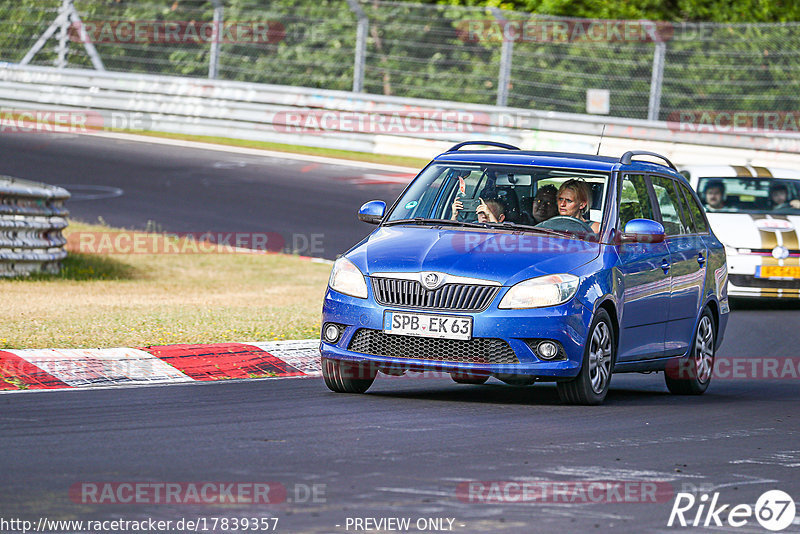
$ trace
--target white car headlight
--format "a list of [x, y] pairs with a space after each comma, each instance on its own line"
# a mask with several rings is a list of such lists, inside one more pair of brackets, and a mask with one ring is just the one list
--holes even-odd
[[367, 287], [365, 279], [363, 275], [357, 267], [349, 260], [343, 257], [339, 257], [334, 263], [329, 280], [329, 287], [334, 290], [341, 293], [359, 298], [367, 298]]
[[499, 304], [497, 308], [508, 309], [516, 309], [552, 306], [564, 303], [574, 296], [578, 288], [579, 278], [569, 274], [557, 274], [544, 276], [526, 280], [518, 283], [511, 287]]
[[739, 250], [735, 248], [727, 245], [725, 245], [724, 248], [725, 252], [727, 256], [737, 255]]

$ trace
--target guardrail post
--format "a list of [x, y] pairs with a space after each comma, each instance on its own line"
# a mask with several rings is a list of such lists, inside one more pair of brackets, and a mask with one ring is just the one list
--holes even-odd
[[648, 120], [654, 121], [659, 119], [661, 99], [666, 48], [666, 42], [656, 42], [653, 60], [653, 66], [651, 80], [650, 94], [648, 110]]
[[[508, 89], [510, 84], [510, 80], [513, 51], [513, 40], [507, 38], [505, 31], [502, 31], [503, 38], [502, 43], [500, 63], [498, 77], [498, 88], [496, 105], [502, 107], [507, 106], [508, 96]], [[488, 9], [503, 28], [507, 21], [498, 8], [492, 7]]]
[[354, 66], [353, 83], [352, 92], [363, 92], [364, 76], [366, 53], [366, 49], [369, 21], [367, 16], [356, 0], [347, 0], [350, 10], [357, 16], [357, 30], [355, 51]]
[[213, 16], [213, 21], [212, 36], [210, 48], [209, 63], [209, 71], [208, 78], [213, 79], [217, 78], [221, 36], [221, 26], [224, 21], [224, 8], [220, 0], [213, 0], [214, 7]]

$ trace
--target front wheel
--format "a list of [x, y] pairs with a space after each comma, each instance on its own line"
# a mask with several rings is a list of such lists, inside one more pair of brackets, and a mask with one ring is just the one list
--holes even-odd
[[599, 309], [590, 325], [589, 334], [580, 371], [577, 377], [571, 380], [557, 383], [557, 389], [561, 401], [570, 404], [593, 405], [602, 404], [608, 392], [615, 357], [616, 347], [611, 319], [605, 309]]
[[321, 360], [322, 373], [326, 386], [332, 391], [339, 393], [364, 393], [371, 386], [375, 379], [378, 369], [371, 365], [360, 365], [356, 363], [322, 357]]
[[705, 309], [699, 320], [691, 349], [687, 357], [669, 363], [665, 371], [665, 381], [668, 389], [671, 393], [681, 395], [702, 395], [708, 387], [712, 376], [716, 345], [715, 332], [713, 318], [709, 310]]

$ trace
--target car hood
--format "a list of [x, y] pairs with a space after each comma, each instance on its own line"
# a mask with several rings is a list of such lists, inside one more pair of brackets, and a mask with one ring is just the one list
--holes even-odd
[[489, 232], [446, 228], [394, 226], [379, 228], [346, 255], [352, 261], [367, 275], [380, 272], [411, 272], [434, 271], [453, 275], [487, 279], [510, 285], [525, 279], [548, 274], [566, 273], [583, 265], [597, 257], [600, 251], [600, 244], [531, 233]]
[[707, 213], [713, 231], [719, 240], [725, 245], [737, 248], [762, 249], [773, 249], [777, 244], [777, 233], [781, 234], [781, 241], [785, 243], [793, 242], [797, 243], [800, 236], [800, 216], [771, 214], [713, 213]]

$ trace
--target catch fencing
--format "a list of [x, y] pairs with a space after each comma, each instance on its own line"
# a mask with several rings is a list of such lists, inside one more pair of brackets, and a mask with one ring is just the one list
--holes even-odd
[[666, 121], [685, 110], [734, 110], [790, 112], [800, 108], [800, 23], [762, 24], [676, 23], [543, 17], [525, 12], [377, 0], [273, 0], [207, 0], [98, 2], [90, 0], [19, 0], [0, 4], [0, 60], [18, 64], [193, 77], [447, 101], [569, 113], [593, 113], [615, 117]]

